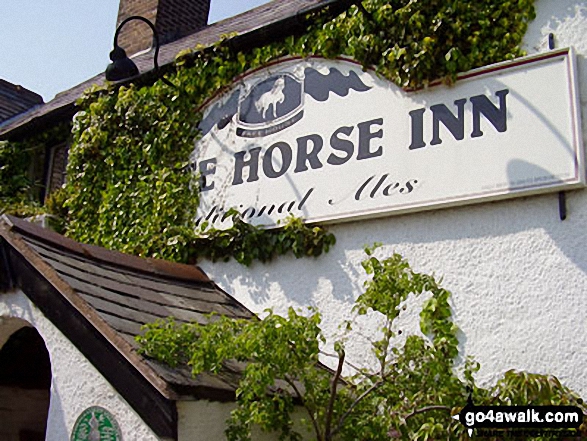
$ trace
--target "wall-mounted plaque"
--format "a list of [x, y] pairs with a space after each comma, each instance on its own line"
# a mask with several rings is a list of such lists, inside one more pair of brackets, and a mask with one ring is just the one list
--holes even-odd
[[70, 441], [122, 441], [122, 436], [118, 425], [113, 415], [104, 408], [97, 406], [93, 406], [83, 411], [77, 419], [71, 434]]

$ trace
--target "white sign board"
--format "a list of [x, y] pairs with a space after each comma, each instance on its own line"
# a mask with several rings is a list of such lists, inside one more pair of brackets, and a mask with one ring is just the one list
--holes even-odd
[[581, 187], [585, 181], [573, 52], [560, 50], [482, 68], [463, 74], [453, 86], [438, 85], [417, 91], [405, 91], [349, 60], [301, 59], [284, 60], [238, 79], [231, 90], [207, 104], [200, 127], [204, 134], [197, 143], [191, 160], [201, 179], [201, 197], [198, 219], [222, 228], [228, 208], [236, 208], [249, 223], [272, 226], [290, 213], [304, 218], [307, 222], [344, 220], [385, 215]]

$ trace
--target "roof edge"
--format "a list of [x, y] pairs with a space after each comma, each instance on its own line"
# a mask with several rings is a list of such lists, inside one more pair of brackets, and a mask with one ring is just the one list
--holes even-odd
[[212, 285], [213, 282], [198, 266], [172, 262], [160, 259], [138, 257], [120, 252], [106, 249], [95, 245], [83, 244], [74, 240], [20, 218], [4, 214], [0, 219], [4, 221], [11, 231], [25, 234], [69, 252], [87, 258], [91, 258], [107, 265], [121, 267], [146, 274], [151, 274], [169, 279], [180, 280]]
[[177, 409], [175, 403], [178, 397], [169, 384], [155, 373], [140, 356], [132, 351], [128, 342], [124, 341], [95, 311], [60, 278], [58, 274], [24, 243], [17, 233], [8, 231], [4, 222], [0, 220], [0, 231], [2, 254], [6, 256], [13, 281], [11, 290], [18, 289], [42, 312], [53, 325], [62, 332], [81, 353], [119, 393], [157, 435], [166, 438], [177, 439]]
[[[330, 7], [329, 14], [333, 17], [343, 12], [356, 2], [356, 0], [305, 0], [306, 5], [291, 13], [255, 26], [227, 40], [233, 50], [243, 50], [271, 42], [302, 31], [307, 27], [307, 14]], [[105, 80], [103, 72], [80, 84], [60, 93], [52, 100], [36, 109], [38, 115], [21, 115], [22, 122], [17, 118], [10, 124], [0, 125], [0, 140], [18, 140], [25, 137], [32, 129], [41, 130], [48, 125], [58, 121], [62, 118], [73, 117], [76, 110], [76, 101], [91, 84], [103, 84]], [[160, 60], [160, 74], [174, 69], [175, 58], [180, 51], [195, 46], [186, 42], [185, 46], [177, 46], [189, 39], [197, 39], [199, 35], [204, 36], [218, 28], [217, 32], [212, 35], [212, 40], [204, 44], [204, 50], [212, 48], [227, 32], [224, 28], [245, 20], [247, 16], [253, 16], [268, 5], [264, 4], [243, 13], [209, 25], [194, 33], [173, 42], [160, 46], [160, 54], [164, 53], [169, 48], [174, 54], [167, 59]], [[158, 79], [151, 68], [142, 72], [130, 81], [120, 83], [120, 85], [131, 83], [146, 85]], [[152, 51], [134, 57], [138, 64], [145, 64], [147, 59], [151, 65]]]
[[4, 219], [0, 221], [0, 236], [30, 264], [79, 312], [83, 315], [92, 326], [100, 331], [113, 347], [117, 348], [121, 354], [145, 376], [162, 395], [169, 399], [177, 398], [175, 391], [164, 381], [152, 369], [141, 357], [134, 353], [130, 345], [119, 336], [93, 309], [88, 303], [84, 300], [65, 282], [60, 278], [58, 273], [40, 258], [37, 253], [24, 243], [10, 228], [6, 230]]

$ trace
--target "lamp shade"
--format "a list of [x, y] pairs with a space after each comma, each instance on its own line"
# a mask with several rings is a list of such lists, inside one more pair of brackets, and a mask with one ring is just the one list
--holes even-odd
[[119, 81], [128, 79], [137, 76], [139, 72], [138, 68], [132, 60], [128, 58], [125, 51], [120, 47], [116, 45], [110, 54], [111, 63], [107, 67], [105, 73], [107, 81]]

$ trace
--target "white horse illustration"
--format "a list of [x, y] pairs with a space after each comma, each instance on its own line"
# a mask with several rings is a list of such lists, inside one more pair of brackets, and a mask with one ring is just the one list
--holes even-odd
[[88, 438], [88, 441], [100, 441], [101, 437], [101, 435], [99, 429], [99, 422], [97, 418], [96, 417], [95, 412], [92, 412], [92, 415], [89, 421], [90, 430]]
[[285, 85], [285, 81], [284, 77], [279, 77], [275, 82], [271, 90], [262, 94], [256, 102], [255, 101], [255, 106], [258, 112], [262, 114], [263, 119], [266, 119], [266, 115], [270, 107], [272, 108], [271, 114], [273, 115], [272, 118], [276, 118], [276, 107], [278, 103], [283, 103], [285, 99], [285, 96], [283, 92]]

